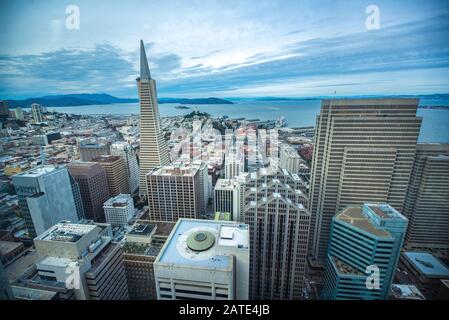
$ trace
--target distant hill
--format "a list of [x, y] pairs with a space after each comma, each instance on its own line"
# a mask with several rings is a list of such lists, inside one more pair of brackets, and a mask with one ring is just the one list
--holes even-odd
[[[23, 107], [29, 107], [33, 103], [37, 103], [44, 106], [53, 107], [78, 106], [85, 105], [105, 105], [117, 103], [135, 103], [139, 101], [138, 99], [128, 98], [119, 98], [106, 94], [68, 94], [66, 95], [52, 95], [35, 98], [30, 98], [22, 100], [7, 100], [8, 108]], [[232, 104], [231, 101], [210, 97], [212, 98], [200, 98], [196, 99], [178, 98], [163, 98], [157, 99], [159, 103], [201, 104]]]
[[162, 104], [165, 103], [170, 103], [191, 104], [234, 104], [231, 101], [212, 97], [208, 97], [210, 98], [195, 98], [191, 99], [185, 98], [162, 98], [158, 99], [158, 102]]

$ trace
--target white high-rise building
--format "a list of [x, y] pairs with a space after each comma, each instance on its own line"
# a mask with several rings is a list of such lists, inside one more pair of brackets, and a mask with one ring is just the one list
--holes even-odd
[[280, 148], [280, 152], [279, 167], [280, 167], [287, 170], [292, 173], [297, 174], [299, 173], [301, 166], [302, 161], [301, 158], [296, 150], [292, 147], [286, 144], [282, 144]]
[[140, 76], [137, 80], [138, 91], [140, 100], [140, 151], [139, 155], [140, 177], [140, 183], [139, 194], [146, 197], [146, 176], [148, 172], [156, 167], [169, 164], [169, 155], [168, 148], [161, 129], [160, 119], [158, 107], [156, 83], [151, 77], [143, 41], [141, 41], [140, 54]]
[[62, 220], [78, 221], [78, 214], [76, 204], [68, 171], [66, 167], [62, 167], [47, 165], [36, 167], [27, 171], [13, 176], [12, 179], [14, 186], [19, 197], [19, 204], [30, 236], [35, 237]]
[[131, 145], [125, 142], [116, 142], [111, 145], [111, 155], [120, 156], [125, 160], [127, 171], [129, 183], [129, 188], [131, 193], [134, 193], [138, 189], [139, 185], [139, 168], [136, 155]]
[[241, 198], [242, 194], [241, 189], [243, 188], [242, 184], [235, 179], [218, 179], [215, 186], [214, 193], [214, 208], [215, 212], [226, 213], [230, 213], [232, 221], [239, 221], [242, 208], [242, 203], [243, 199]]
[[40, 259], [36, 264], [37, 272], [40, 279], [59, 284], [63, 288], [69, 285], [74, 289], [75, 300], [125, 300], [129, 298], [126, 276], [124, 267], [122, 250], [119, 244], [112, 243], [112, 232], [109, 224], [76, 224], [68, 222], [63, 222], [55, 225], [36, 238], [34, 244]]
[[121, 226], [128, 225], [128, 222], [131, 220], [135, 213], [133, 198], [128, 194], [120, 194], [111, 198], [104, 203], [103, 207], [105, 215], [106, 222], [114, 226]]
[[243, 157], [239, 157], [235, 151], [231, 151], [231, 152], [225, 155], [225, 179], [232, 179], [244, 172], [244, 162]]
[[173, 299], [240, 300], [248, 299], [249, 281], [249, 225], [234, 222], [188, 219], [180, 219], [175, 226], [156, 259], [154, 263], [154, 269], [157, 298], [161, 300]]
[[43, 116], [44, 110], [42, 106], [36, 103], [32, 103], [34, 104], [31, 104], [31, 109], [33, 117], [35, 123], [39, 123], [43, 122]]

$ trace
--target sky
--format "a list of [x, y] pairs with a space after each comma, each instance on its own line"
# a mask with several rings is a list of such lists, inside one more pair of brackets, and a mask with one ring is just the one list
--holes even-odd
[[[152, 76], [157, 81], [158, 97], [305, 97], [329, 95], [373, 95], [449, 93], [449, 0], [417, 0], [294, 0], [185, 1], [132, 0], [122, 1], [0, 0], [0, 99], [17, 99], [55, 94], [84, 93], [106, 93], [121, 97], [137, 97], [136, 79], [138, 72], [140, 38], [145, 43]], [[366, 11], [371, 4], [379, 9], [378, 29], [365, 21], [371, 21], [372, 11]], [[72, 22], [73, 12], [65, 12], [70, 4], [79, 8], [79, 29]]]

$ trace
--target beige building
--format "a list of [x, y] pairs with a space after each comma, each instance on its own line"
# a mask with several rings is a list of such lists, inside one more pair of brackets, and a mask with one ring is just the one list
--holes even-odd
[[139, 195], [145, 195], [146, 189], [146, 176], [148, 172], [156, 167], [169, 164], [169, 155], [168, 148], [161, 129], [160, 119], [158, 107], [156, 83], [151, 77], [143, 41], [141, 41], [140, 62], [140, 76], [137, 80], [137, 84], [140, 101], [140, 151], [139, 155], [140, 177], [140, 182]]
[[249, 225], [250, 235], [250, 280], [249, 295], [250, 299], [300, 299], [303, 294], [309, 232], [310, 214], [306, 208], [308, 200], [304, 192], [306, 187], [305, 183], [298, 175], [289, 173], [286, 169], [281, 169], [275, 174], [268, 174], [262, 168], [259, 173], [250, 173], [245, 186], [245, 209], [241, 216], [241, 221]]
[[155, 168], [147, 174], [147, 185], [149, 214], [151, 220], [176, 222], [180, 218], [197, 218], [203, 213], [202, 208], [204, 208], [204, 190], [202, 187], [200, 172], [201, 164], [194, 164], [184, 165], [183, 163], [174, 165]]
[[409, 249], [430, 250], [439, 255], [445, 256], [449, 256], [449, 144], [431, 143], [417, 145], [416, 155], [408, 191], [404, 211], [404, 215], [410, 220], [406, 238], [406, 245]]
[[95, 158], [92, 161], [100, 164], [105, 170], [108, 183], [109, 190], [110, 196], [114, 197], [121, 193], [128, 194], [130, 193], [129, 188], [129, 183], [126, 166], [125, 162], [123, 158], [118, 156], [111, 156], [108, 155]]
[[315, 133], [314, 153], [312, 161], [310, 194], [311, 228], [311, 253], [313, 261], [324, 262], [329, 240], [331, 222], [334, 214], [349, 205], [360, 205], [366, 202], [386, 202], [398, 211], [402, 212], [422, 119], [416, 116], [419, 99], [407, 99], [389, 98], [387, 99], [347, 99], [323, 100], [320, 113], [317, 118]]

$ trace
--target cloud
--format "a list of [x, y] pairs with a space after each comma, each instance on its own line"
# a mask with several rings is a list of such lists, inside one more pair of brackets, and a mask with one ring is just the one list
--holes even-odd
[[[380, 30], [362, 30], [289, 42], [275, 49], [269, 47], [251, 54], [236, 47], [225, 49], [212, 48], [201, 55], [184, 55], [178, 51], [167, 52], [156, 42], [147, 43], [146, 48], [153, 77], [158, 81], [159, 96], [204, 96], [271, 95], [277, 93], [289, 95], [332, 93], [336, 88], [357, 94], [385, 93], [395, 88], [399, 90], [419, 90], [433, 92], [449, 87], [449, 77], [442, 72], [449, 69], [449, 15], [445, 14], [433, 18], [398, 24], [382, 26]], [[109, 43], [98, 44], [89, 48], [62, 49], [31, 55], [0, 55], [0, 97], [22, 97], [58, 93], [89, 92], [105, 92], [122, 96], [136, 96], [135, 79], [138, 74], [139, 51], [137, 42], [133, 51], [126, 51]], [[297, 34], [296, 29], [291, 34]]]

